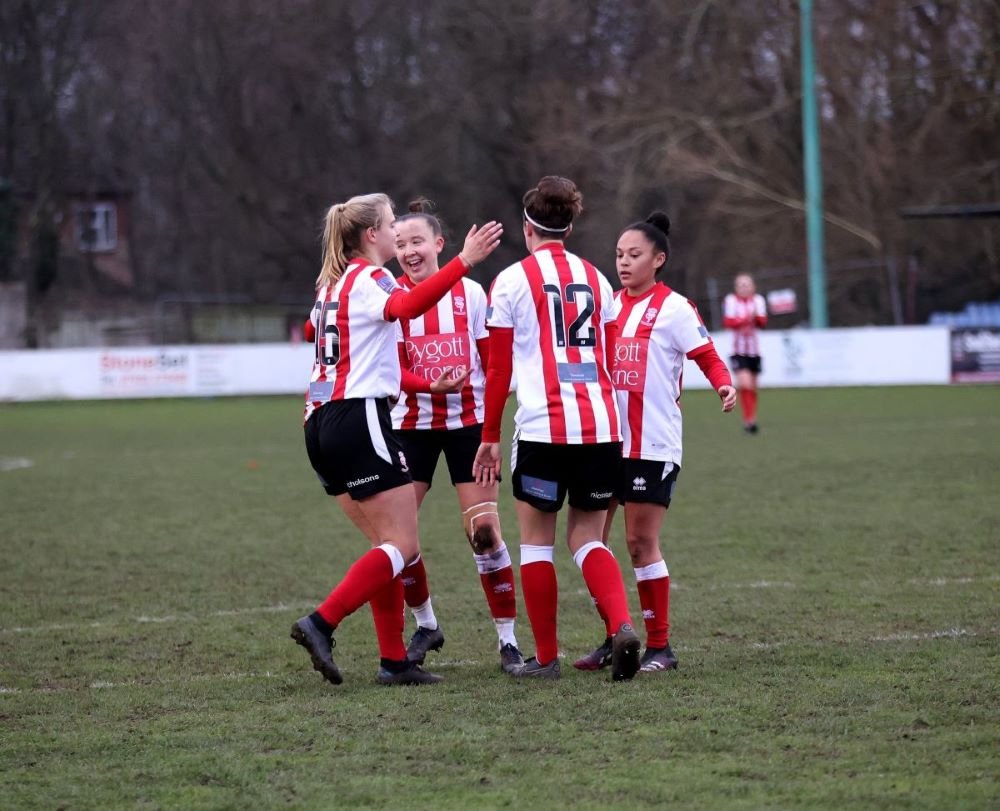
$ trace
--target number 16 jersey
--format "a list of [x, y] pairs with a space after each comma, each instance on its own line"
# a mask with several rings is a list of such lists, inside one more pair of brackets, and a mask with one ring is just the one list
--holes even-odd
[[500, 272], [491, 288], [487, 327], [513, 329], [513, 367], [519, 407], [515, 416], [516, 439], [555, 444], [589, 444], [621, 441], [620, 418], [610, 374], [606, 364], [605, 325], [616, 320], [618, 306], [608, 281], [593, 265], [565, 250], [561, 243], [546, 243], [531, 255]]
[[308, 420], [315, 410], [327, 402], [336, 400], [396, 397], [400, 390], [401, 373], [396, 343], [395, 325], [385, 320], [385, 308], [390, 297], [401, 290], [389, 271], [362, 258], [353, 258], [337, 283], [320, 287], [310, 318], [315, 329], [315, 357], [305, 404], [304, 421]]

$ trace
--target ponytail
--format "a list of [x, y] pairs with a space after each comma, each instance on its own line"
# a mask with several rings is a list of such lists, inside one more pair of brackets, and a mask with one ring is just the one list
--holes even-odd
[[350, 259], [361, 249], [361, 235], [368, 228], [381, 226], [384, 207], [393, 208], [392, 201], [384, 194], [377, 193], [353, 197], [345, 203], [337, 203], [329, 208], [324, 220], [322, 263], [321, 270], [316, 280], [317, 288], [337, 282], [347, 267]]
[[347, 258], [344, 253], [343, 238], [343, 211], [346, 204], [338, 203], [329, 208], [325, 218], [324, 226], [322, 264], [320, 273], [316, 281], [316, 288], [335, 283], [340, 278], [347, 265]]

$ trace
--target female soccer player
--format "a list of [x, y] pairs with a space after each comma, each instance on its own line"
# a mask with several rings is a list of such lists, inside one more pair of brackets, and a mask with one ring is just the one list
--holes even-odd
[[359, 558], [315, 612], [294, 622], [290, 636], [309, 652], [314, 668], [335, 685], [343, 678], [332, 658], [333, 632], [342, 620], [367, 602], [371, 604], [381, 658], [376, 680], [383, 684], [430, 684], [441, 680], [407, 659], [403, 637], [403, 587], [399, 574], [419, 553], [416, 496], [402, 447], [391, 429], [389, 398], [399, 394], [401, 377], [394, 320], [417, 317], [431, 308], [472, 266], [488, 256], [498, 245], [503, 228], [495, 221], [469, 231], [462, 252], [437, 275], [405, 292], [382, 265], [394, 255], [393, 208], [387, 195], [373, 194], [355, 197], [331, 207], [326, 215], [323, 265], [317, 281], [317, 296], [311, 317], [315, 332], [316, 355], [305, 405], [305, 440], [309, 459], [325, 489], [372, 542], [373, 548]]
[[[415, 393], [407, 387], [392, 411], [393, 426], [401, 440], [414, 482], [418, 509], [430, 488], [440, 454], [444, 454], [486, 600], [496, 628], [502, 669], [508, 673], [524, 664], [514, 633], [516, 613], [516, 588], [510, 556], [502, 537], [497, 509], [498, 486], [495, 482], [484, 489], [476, 484], [471, 471], [482, 433], [485, 360], [488, 356], [488, 334], [485, 326], [487, 301], [481, 285], [464, 277], [432, 308], [417, 318], [399, 321], [397, 329], [401, 365], [429, 383]], [[420, 200], [410, 204], [410, 213], [397, 218], [394, 225], [396, 258], [405, 273], [398, 281], [408, 291], [438, 272], [438, 258], [445, 244], [440, 220], [428, 211], [427, 201]], [[405, 599], [419, 625], [407, 649], [408, 659], [422, 664], [428, 650], [439, 650], [445, 639], [433, 610], [423, 559], [419, 556], [402, 571]], [[456, 393], [432, 393], [431, 386], [450, 377], [465, 381]]]
[[751, 435], [759, 431], [756, 419], [757, 403], [757, 378], [762, 369], [757, 329], [767, 326], [767, 311], [764, 297], [756, 293], [754, 281], [749, 274], [741, 274], [734, 280], [734, 292], [727, 295], [724, 300], [724, 327], [734, 331], [733, 353], [730, 360], [735, 371], [744, 430]]
[[[626, 540], [636, 579], [647, 639], [639, 670], [649, 672], [677, 668], [677, 661], [669, 645], [669, 572], [660, 550], [659, 535], [682, 463], [681, 379], [685, 357], [695, 361], [719, 394], [724, 412], [732, 411], [737, 396], [729, 374], [691, 301], [655, 279], [669, 258], [669, 219], [661, 212], [654, 212], [643, 222], [632, 223], [621, 233], [616, 248], [616, 266], [623, 289], [619, 295], [618, 335], [613, 376], [624, 427], [623, 457], [603, 536], [606, 544], [618, 502], [624, 504]], [[580, 670], [596, 670], [613, 663], [613, 620], [602, 613], [608, 636], [602, 645], [573, 664]]]
[[639, 668], [639, 641], [631, 624], [621, 573], [615, 558], [600, 540], [621, 454], [619, 415], [609, 372], [614, 349], [616, 305], [609, 282], [593, 265], [565, 250], [564, 243], [582, 209], [582, 196], [573, 181], [548, 175], [523, 196], [523, 232], [530, 256], [500, 272], [491, 290], [490, 345], [483, 440], [477, 453], [475, 471], [478, 483], [495, 484], [500, 472], [500, 426], [512, 372], [516, 373], [518, 407], [513, 440], [512, 479], [521, 534], [520, 567], [525, 604], [536, 644], [536, 655], [511, 673], [516, 677], [559, 678], [557, 627], [558, 588], [553, 560], [557, 515], [568, 493], [569, 505], [567, 542], [594, 601], [615, 629], [612, 642], [612, 675], [615, 680], [631, 679]]

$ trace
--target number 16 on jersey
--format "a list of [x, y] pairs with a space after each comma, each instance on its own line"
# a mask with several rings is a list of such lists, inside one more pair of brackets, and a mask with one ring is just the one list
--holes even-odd
[[340, 336], [339, 329], [336, 324], [337, 311], [339, 310], [339, 301], [330, 301], [322, 304], [316, 303], [315, 308], [318, 312], [318, 327], [316, 337], [316, 354], [317, 362], [327, 365], [336, 365], [340, 357]]

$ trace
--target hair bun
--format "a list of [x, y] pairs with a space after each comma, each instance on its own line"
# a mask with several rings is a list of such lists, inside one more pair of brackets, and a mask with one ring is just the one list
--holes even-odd
[[536, 187], [525, 193], [522, 202], [525, 212], [537, 227], [557, 233], [568, 231], [574, 220], [583, 210], [583, 196], [572, 180], [561, 176], [549, 175], [541, 178]]
[[561, 176], [552, 175], [541, 178], [537, 186], [538, 191], [543, 197], [548, 199], [551, 203], [573, 209], [574, 215], [581, 213], [583, 196], [573, 181]]
[[552, 175], [542, 177], [538, 183], [537, 187], [540, 192], [546, 196], [569, 197], [577, 192], [575, 184], [567, 178], [559, 176]]
[[667, 214], [659, 210], [655, 210], [646, 219], [645, 221], [660, 230], [665, 234], [669, 236], [670, 232], [670, 220]]
[[408, 211], [411, 213], [428, 214], [433, 210], [434, 206], [433, 202], [422, 196], [408, 203]]

